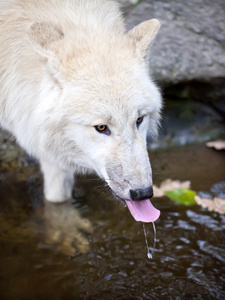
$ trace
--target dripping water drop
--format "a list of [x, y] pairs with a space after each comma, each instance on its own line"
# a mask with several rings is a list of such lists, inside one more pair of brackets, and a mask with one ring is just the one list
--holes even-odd
[[147, 234], [147, 232], [145, 226], [146, 226], [144, 222], [143, 224], [143, 228], [145, 239], [147, 250], [147, 255], [148, 259], [152, 259], [153, 257], [153, 255], [156, 243], [156, 230], [154, 222], [152, 222], [153, 229], [154, 233], [154, 240], [153, 247], [151, 248], [148, 243]]

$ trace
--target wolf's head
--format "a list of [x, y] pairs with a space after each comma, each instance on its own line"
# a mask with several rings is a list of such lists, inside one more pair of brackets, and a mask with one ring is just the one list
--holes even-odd
[[152, 197], [152, 172], [146, 148], [146, 138], [148, 134], [156, 135], [160, 116], [161, 102], [161, 97], [158, 89], [149, 76], [146, 60], [148, 48], [158, 31], [160, 26], [158, 20], [153, 19], [140, 24], [127, 33], [123, 31], [99, 31], [90, 32], [86, 29], [75, 30], [73, 35], [66, 33], [64, 29], [48, 23], [33, 23], [30, 29], [30, 38], [36, 50], [42, 59], [46, 73], [53, 89], [57, 90], [57, 97], [51, 105], [46, 116], [50, 125], [51, 131], [42, 146], [65, 168], [94, 170], [100, 177], [104, 179], [115, 194], [121, 199], [137, 201]]

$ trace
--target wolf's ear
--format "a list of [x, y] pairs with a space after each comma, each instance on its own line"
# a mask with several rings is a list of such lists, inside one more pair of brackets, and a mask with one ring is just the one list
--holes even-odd
[[158, 32], [160, 28], [160, 22], [156, 19], [152, 19], [147, 21], [146, 21], [136, 26], [128, 32], [128, 36], [130, 36], [135, 42], [136, 50], [140, 56], [141, 55], [144, 59], [147, 55], [147, 52], [150, 45], [153, 40]]
[[47, 57], [57, 49], [62, 41], [64, 36], [63, 32], [58, 28], [50, 23], [44, 22], [35, 22], [30, 25], [28, 32], [28, 35], [33, 46], [36, 51], [42, 56]]

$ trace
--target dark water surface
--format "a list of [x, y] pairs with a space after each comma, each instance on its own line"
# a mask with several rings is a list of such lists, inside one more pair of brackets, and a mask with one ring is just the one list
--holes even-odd
[[[73, 257], [59, 253], [59, 246], [46, 244], [45, 238], [50, 226], [46, 220], [46, 212], [42, 200], [42, 180], [38, 166], [24, 157], [8, 164], [1, 160], [0, 188], [0, 299], [54, 299], [58, 300], [65, 299], [225, 299], [225, 216], [210, 212], [196, 205], [186, 207], [172, 202], [167, 198], [153, 199], [154, 205], [161, 210], [161, 217], [156, 221], [157, 239], [156, 248], [152, 259], [148, 260], [142, 224], [134, 221], [128, 210], [115, 202], [108, 194], [102, 183], [94, 177], [78, 179], [75, 194], [77, 199], [75, 203], [56, 206], [53, 218], [58, 230], [65, 236], [73, 233], [76, 209], [93, 223], [93, 234], [82, 233], [89, 239], [91, 247], [87, 254], [78, 253]], [[209, 191], [212, 185], [225, 179], [225, 153], [212, 150], [202, 145], [177, 148], [150, 154], [156, 184], [167, 178], [185, 180], [191, 180], [193, 189], [197, 191]], [[151, 224], [145, 226], [148, 230], [149, 243], [153, 246], [153, 232]]]

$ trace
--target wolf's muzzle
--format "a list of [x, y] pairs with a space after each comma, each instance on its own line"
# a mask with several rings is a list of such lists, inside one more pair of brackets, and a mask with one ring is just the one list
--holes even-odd
[[130, 195], [132, 200], [137, 201], [138, 201], [151, 198], [153, 195], [153, 190], [152, 185], [151, 187], [140, 189], [130, 190]]

